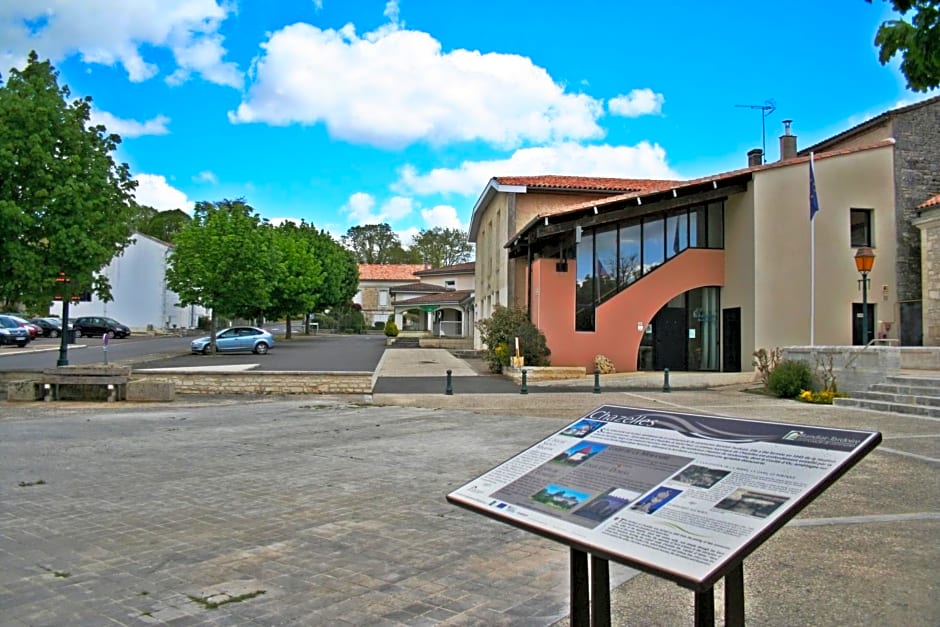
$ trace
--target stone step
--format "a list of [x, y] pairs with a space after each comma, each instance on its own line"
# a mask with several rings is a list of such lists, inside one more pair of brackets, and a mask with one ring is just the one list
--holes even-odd
[[417, 338], [404, 338], [398, 337], [395, 341], [389, 348], [420, 348], [420, 340]]
[[874, 390], [864, 392], [857, 392], [852, 394], [852, 398], [898, 403], [910, 405], [919, 405], [940, 407], [940, 396], [934, 395], [925, 395], [907, 394]]
[[882, 401], [858, 398], [835, 398], [832, 405], [843, 407], [851, 407], [876, 411], [887, 412], [934, 418], [940, 419], [940, 407], [927, 406], [923, 405], [913, 405], [888, 401]]
[[932, 388], [940, 392], [940, 373], [936, 376], [899, 375], [891, 375], [886, 378], [886, 382], [901, 385], [907, 385]]
[[899, 383], [889, 383], [878, 383], [871, 386], [869, 391], [901, 395], [908, 395], [932, 397], [940, 397], [940, 388], [936, 388], [917, 384]]

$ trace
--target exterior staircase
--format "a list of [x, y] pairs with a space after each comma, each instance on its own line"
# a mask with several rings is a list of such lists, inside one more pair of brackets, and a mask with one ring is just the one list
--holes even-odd
[[885, 382], [872, 385], [868, 391], [854, 393], [851, 398], [835, 398], [833, 404], [837, 406], [848, 407], [934, 418], [940, 419], [940, 372], [932, 372], [916, 375], [910, 374], [889, 376]]

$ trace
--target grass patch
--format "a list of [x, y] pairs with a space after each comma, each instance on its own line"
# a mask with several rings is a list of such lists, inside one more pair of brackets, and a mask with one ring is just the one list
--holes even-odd
[[[187, 595], [189, 599], [200, 605], [206, 609], [216, 609], [221, 606], [227, 604], [240, 602], [251, 599], [266, 593], [265, 589], [256, 591], [235, 596], [229, 596], [219, 601], [211, 601], [207, 598], [203, 598], [191, 595]], [[223, 595], [213, 595], [216, 596], [225, 596]]]
[[38, 481], [30, 482], [21, 481], [18, 485], [20, 487], [28, 487], [40, 485], [45, 485], [46, 483], [44, 480], [40, 479]]

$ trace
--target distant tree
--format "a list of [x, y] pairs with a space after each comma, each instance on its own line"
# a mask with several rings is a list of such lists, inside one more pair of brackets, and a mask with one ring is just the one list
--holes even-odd
[[[48, 61], [40, 61], [35, 52], [30, 52], [25, 69], [11, 69], [5, 84], [0, 84], [0, 224], [3, 230], [0, 239], [0, 299], [5, 309], [21, 303], [36, 311], [46, 311], [54, 294], [66, 297], [91, 291], [106, 301], [111, 299], [109, 281], [99, 272], [131, 242], [131, 220], [137, 211], [132, 193], [136, 186], [126, 164], [117, 165], [111, 156], [121, 141], [119, 136], [108, 133], [104, 126], [89, 124], [91, 97], [68, 102], [69, 88], [58, 84], [58, 73]], [[70, 283], [56, 283], [61, 271], [70, 279]]]
[[160, 211], [148, 207], [142, 209], [135, 223], [135, 227], [137, 231], [168, 243], [173, 243], [176, 235], [192, 218], [180, 209]]
[[471, 261], [473, 249], [466, 232], [459, 229], [436, 227], [432, 229], [420, 231], [418, 235], [414, 236], [410, 249], [420, 263], [424, 263], [435, 268], [443, 267]]
[[[886, 20], [879, 28], [874, 39], [875, 45], [880, 47], [879, 60], [884, 66], [899, 52], [902, 58], [900, 68], [907, 80], [908, 86], [911, 90], [925, 92], [940, 85], [940, 0], [885, 0], [890, 2], [896, 12], [902, 15], [901, 19]], [[909, 22], [903, 18], [910, 11], [914, 11]]]
[[343, 244], [349, 249], [353, 251], [359, 263], [376, 264], [401, 263], [400, 259], [404, 254], [399, 237], [392, 230], [388, 223], [365, 225], [351, 227], [342, 239]]
[[243, 199], [196, 203], [192, 221], [183, 227], [176, 236], [175, 247], [170, 253], [167, 274], [167, 285], [178, 294], [183, 305], [200, 305], [212, 310], [210, 331], [214, 341], [219, 315], [230, 316], [242, 315], [246, 312], [263, 311], [270, 305], [272, 282], [272, 268], [277, 260], [272, 248], [273, 239], [268, 231], [262, 228], [260, 218]]

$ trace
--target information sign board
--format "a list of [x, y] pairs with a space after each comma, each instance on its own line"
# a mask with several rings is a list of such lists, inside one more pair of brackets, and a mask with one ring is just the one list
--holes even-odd
[[882, 441], [880, 433], [603, 405], [448, 495], [450, 502], [601, 557], [665, 577], [694, 590], [706, 590]]

